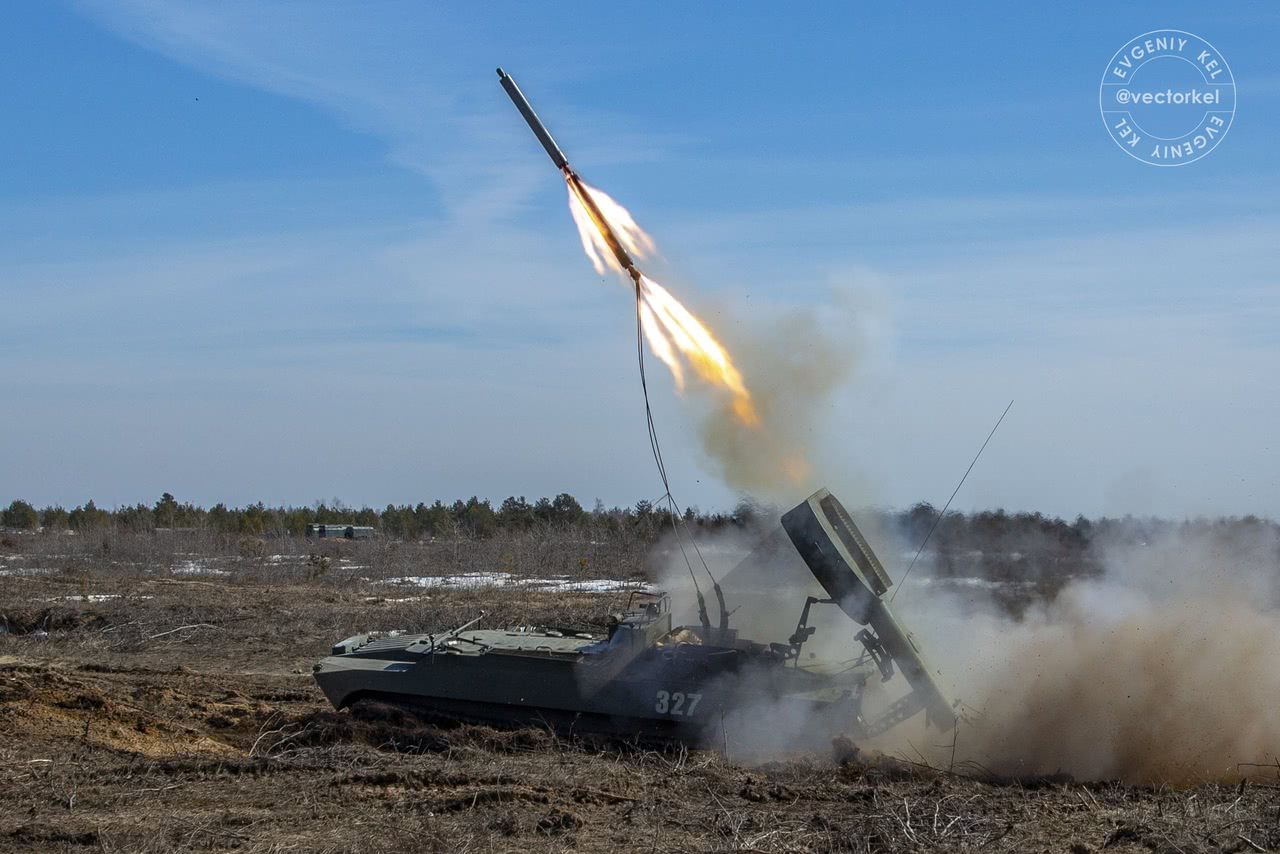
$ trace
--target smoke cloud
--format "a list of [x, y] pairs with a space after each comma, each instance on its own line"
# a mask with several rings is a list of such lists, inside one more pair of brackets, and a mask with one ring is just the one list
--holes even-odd
[[[1052, 602], [1032, 607], [1019, 620], [999, 611], [990, 597], [972, 592], [963, 597], [940, 593], [935, 585], [913, 586], [899, 600], [911, 626], [922, 637], [950, 692], [964, 699], [972, 712], [959, 731], [955, 756], [1009, 776], [1068, 773], [1078, 778], [1177, 783], [1240, 777], [1240, 763], [1272, 762], [1280, 749], [1280, 612], [1276, 612], [1280, 562], [1280, 538], [1274, 525], [1213, 525], [1204, 523], [1144, 536], [1129, 529], [1119, 542], [1099, 544], [1103, 576], [1071, 582]], [[934, 761], [950, 762], [950, 746], [922, 740]]]
[[[654, 552], [656, 585], [672, 595], [674, 624], [698, 626], [697, 592], [704, 594], [711, 626], [719, 624], [718, 604], [712, 592], [710, 575], [719, 580], [730, 616], [730, 625], [740, 639], [764, 643], [785, 643], [795, 630], [806, 596], [827, 597], [777, 522], [777, 512], [761, 509], [754, 525], [701, 537], [696, 551], [683, 539], [679, 545], [674, 534], [665, 539]], [[829, 750], [831, 737], [844, 732], [848, 722], [841, 708], [815, 709], [784, 698], [769, 698], [770, 667], [749, 667], [717, 678], [707, 690], [735, 696], [739, 704], [717, 724], [708, 741], [728, 752], [735, 760], [752, 762], [774, 759], [798, 752]], [[818, 604], [811, 609], [807, 623], [817, 633], [805, 643], [802, 660], [807, 663], [843, 663], [833, 670], [847, 670], [863, 649], [853, 638], [858, 627], [837, 606]], [[871, 708], [881, 708], [908, 689], [900, 676], [888, 692], [881, 690], [876, 676], [866, 698]]]
[[[924, 730], [921, 715], [868, 746], [945, 767], [953, 761], [1011, 776], [1068, 774], [1078, 778], [1168, 783], [1239, 779], [1249, 763], [1275, 763], [1280, 755], [1280, 525], [1248, 519], [1178, 524], [1143, 520], [1120, 521], [1092, 542], [1090, 556], [1064, 584], [1037, 585], [977, 578], [950, 580], [931, 575], [927, 559], [900, 590], [893, 607], [919, 641], [946, 694], [963, 701], [964, 716], [955, 736]], [[703, 446], [729, 486], [787, 507], [818, 486], [829, 485], [852, 507], [872, 497], [822, 430], [831, 399], [859, 365], [878, 309], [875, 299], [845, 291], [821, 311], [771, 312], [777, 318], [767, 330], [721, 328], [762, 415], [759, 429], [741, 424], [728, 407], [707, 412], [702, 427]], [[704, 549], [734, 611], [732, 626], [757, 641], [786, 641], [806, 596], [821, 594], [788, 542], [750, 572], [725, 575], [762, 538], [777, 530], [774, 514], [767, 528], [709, 540]], [[831, 660], [850, 657], [857, 627], [833, 609], [813, 615], [822, 625], [812, 650]], [[855, 514], [897, 582], [905, 566], [895, 558], [918, 547], [874, 526], [874, 515]], [[678, 605], [696, 601], [687, 566], [672, 542], [667, 542], [660, 573]], [[873, 677], [866, 700], [870, 716], [899, 694], [893, 682], [882, 691]], [[810, 721], [778, 721], [775, 710], [765, 710], [775, 729], [810, 729]], [[717, 615], [707, 579], [700, 579], [714, 623]], [[1013, 614], [1008, 605], [1022, 590], [1029, 600]], [[693, 610], [680, 616], [694, 624]]]
[[728, 404], [707, 411], [700, 428], [703, 448], [727, 485], [745, 494], [788, 502], [809, 485], [815, 470], [814, 455], [825, 443], [826, 416], [833, 393], [850, 380], [865, 351], [868, 338], [881, 310], [871, 291], [842, 284], [832, 290], [832, 297], [823, 308], [770, 311], [767, 329], [741, 325], [722, 330], [730, 350], [739, 364], [761, 419], [759, 424], [745, 425]]
[[[1263, 522], [1141, 523], [1123, 522], [1093, 544], [1102, 574], [1072, 579], [1053, 597], [1034, 601], [1014, 617], [1002, 582], [932, 577], [929, 565], [918, 566], [893, 604], [904, 624], [916, 637], [946, 694], [962, 701], [962, 721], [955, 735], [924, 728], [923, 715], [862, 746], [941, 767], [957, 764], [1015, 777], [1067, 774], [1082, 780], [1116, 779], [1137, 783], [1189, 783], [1208, 780], [1236, 780], [1250, 771], [1240, 763], [1275, 763], [1280, 745], [1280, 526]], [[771, 515], [760, 529], [722, 533], [700, 541], [700, 550], [722, 585], [739, 635], [761, 642], [787, 640], [806, 595], [823, 595]], [[786, 719], [781, 708], [743, 708], [744, 726], [728, 745], [738, 759], [775, 757], [792, 749], [813, 749], [815, 733], [838, 734], [831, 721]], [[847, 660], [857, 653], [856, 627], [839, 609], [815, 607], [811, 621], [820, 630], [807, 650], [828, 661]], [[673, 593], [679, 623], [697, 624], [693, 583], [674, 539], [662, 546], [661, 585]], [[873, 676], [864, 703], [869, 718], [907, 689], [899, 677], [882, 687]], [[884, 557], [911, 551], [890, 532], [864, 526]], [[688, 552], [715, 624], [717, 606], [696, 554]], [[889, 560], [891, 574], [900, 578], [902, 567]], [[738, 563], [760, 545], [754, 560]]]

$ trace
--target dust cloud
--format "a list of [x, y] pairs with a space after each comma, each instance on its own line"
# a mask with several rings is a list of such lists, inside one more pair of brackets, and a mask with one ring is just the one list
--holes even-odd
[[[1050, 602], [1035, 605], [1015, 620], [982, 593], [947, 594], [930, 585], [911, 587], [899, 600], [905, 618], [921, 638], [949, 693], [966, 701], [967, 716], [958, 733], [955, 757], [1001, 774], [1021, 776], [1065, 773], [1080, 779], [1121, 779], [1129, 782], [1170, 783], [1237, 779], [1249, 769], [1241, 763], [1273, 763], [1280, 749], [1280, 615], [1276, 608], [1280, 566], [1280, 537], [1272, 524], [1216, 526], [1207, 523], [1164, 531], [1154, 537], [1124, 536], [1125, 543], [1099, 544], [1103, 575], [1072, 581]], [[951, 760], [951, 739], [934, 737], [911, 745], [944, 765]]]
[[[1094, 542], [1102, 574], [1069, 579], [1054, 596], [1026, 588], [1030, 603], [1015, 617], [1000, 582], [969, 578], [958, 584], [933, 576], [928, 565], [918, 566], [893, 604], [904, 625], [916, 636], [946, 695], [961, 702], [962, 720], [955, 734], [924, 729], [922, 716], [863, 746], [915, 761], [1017, 777], [1065, 774], [1077, 779], [1182, 784], [1272, 773], [1280, 747], [1280, 529], [1272, 523], [1244, 524], [1237, 522], [1164, 524], [1117, 523], [1116, 531]], [[760, 529], [722, 533], [700, 540], [701, 553], [725, 590], [734, 629], [756, 641], [786, 641], [806, 596], [822, 593], [776, 523], [776, 514], [765, 514]], [[859, 628], [835, 608], [815, 608], [811, 622], [820, 628], [810, 649], [829, 662], [849, 659], [860, 649], [852, 637]], [[776, 756], [800, 741], [785, 734], [812, 734], [819, 721], [781, 720], [777, 709], [743, 709], [743, 717], [771, 722], [770, 738], [754, 744], [735, 741], [736, 755]], [[693, 583], [683, 557], [670, 538], [664, 544], [660, 585], [673, 592], [677, 621], [696, 625]], [[896, 679], [882, 688], [877, 677], [868, 685], [868, 717], [907, 688]], [[891, 531], [866, 525], [883, 557], [911, 551]], [[688, 551], [714, 625], [717, 605], [696, 553]], [[744, 556], [763, 543], [755, 559], [739, 564]], [[1248, 767], [1249, 763], [1272, 764], [1270, 771]], [[890, 574], [900, 579], [903, 567], [890, 565]]]
[[[729, 529], [699, 538], [696, 552], [687, 539], [669, 535], [651, 554], [656, 586], [672, 595], [673, 624], [695, 626], [700, 622], [696, 606], [698, 591], [703, 594], [711, 626], [718, 625], [720, 617], [710, 578], [716, 578], [722, 587], [732, 628], [740, 638], [762, 643], [785, 643], [795, 630], [807, 596], [827, 597], [779, 525], [777, 511], [759, 507], [755, 521], [742, 529]], [[770, 696], [770, 668], [748, 667], [718, 678], [707, 690], [736, 696], [741, 703], [723, 718], [708, 741], [739, 761], [764, 762], [793, 754], [829, 751], [832, 736], [844, 732], [847, 724], [836, 708], [821, 710]], [[805, 661], [852, 664], [863, 648], [852, 638], [858, 628], [838, 607], [818, 604], [811, 609], [807, 624], [817, 632], [804, 646]], [[867, 691], [871, 701], [881, 700], [878, 682]], [[895, 696], [906, 690], [901, 678], [894, 684]]]

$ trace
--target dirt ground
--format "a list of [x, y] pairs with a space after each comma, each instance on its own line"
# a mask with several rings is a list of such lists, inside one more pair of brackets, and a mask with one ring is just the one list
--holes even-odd
[[569, 590], [408, 588], [357, 576], [309, 573], [300, 558], [297, 571], [276, 573], [143, 568], [99, 570], [80, 559], [74, 565], [0, 575], [0, 851], [274, 852], [563, 851], [1102, 851], [1259, 851], [1280, 849], [1280, 769], [1261, 769], [1247, 782], [1174, 789], [1057, 780], [989, 781], [882, 760], [816, 754], [750, 767], [713, 752], [570, 742], [544, 731], [430, 726], [383, 706], [333, 713], [311, 680], [310, 667], [335, 641], [360, 630], [437, 628], [489, 611], [488, 622], [601, 625], [622, 594]]

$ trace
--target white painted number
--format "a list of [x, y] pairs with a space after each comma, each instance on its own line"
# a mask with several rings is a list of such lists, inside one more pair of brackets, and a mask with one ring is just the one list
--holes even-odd
[[670, 692], [660, 689], [656, 694], [655, 711], [660, 714], [669, 714], [677, 716], [692, 716], [702, 696], [700, 693]]

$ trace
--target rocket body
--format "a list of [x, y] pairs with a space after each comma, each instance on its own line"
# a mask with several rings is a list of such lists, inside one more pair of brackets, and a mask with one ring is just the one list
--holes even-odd
[[544, 148], [547, 152], [558, 169], [564, 170], [568, 168], [568, 161], [545, 126], [534, 111], [526, 98], [512, 77], [506, 74], [502, 68], [497, 68], [501, 84]]
[[563, 174], [571, 190], [580, 201], [620, 265], [638, 285], [641, 274], [634, 262], [616, 235], [585, 184], [569, 165], [567, 159], [512, 77], [499, 67], [497, 71], [502, 86], [556, 166]]

